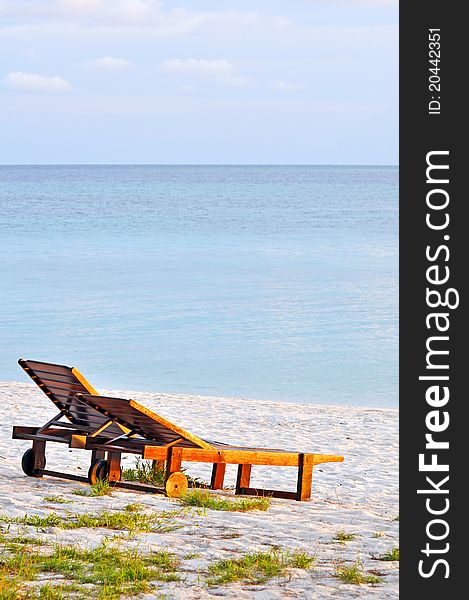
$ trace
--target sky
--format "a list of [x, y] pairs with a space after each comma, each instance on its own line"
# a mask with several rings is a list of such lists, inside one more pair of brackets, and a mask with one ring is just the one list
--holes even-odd
[[0, 164], [116, 163], [121, 164], [398, 164], [398, 0], [174, 0], [0, 0]]

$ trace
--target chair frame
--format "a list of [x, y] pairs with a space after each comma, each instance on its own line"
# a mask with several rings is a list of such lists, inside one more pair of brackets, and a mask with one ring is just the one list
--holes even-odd
[[[103, 416], [102, 423], [96, 423], [96, 427], [84, 431], [73, 423], [73, 418], [51, 393], [43, 390], [60, 409], [59, 413], [41, 427], [14, 426], [12, 438], [32, 441], [32, 448], [23, 455], [23, 469], [26, 474], [35, 477], [49, 476], [93, 483], [96, 479], [96, 466], [106, 460], [106, 477], [112, 485], [128, 489], [152, 492], [164, 492], [165, 488], [121, 481], [121, 454], [134, 454], [151, 461], [165, 469], [165, 484], [176, 473], [180, 474], [182, 462], [211, 463], [212, 467], [210, 489], [215, 490], [223, 489], [226, 466], [230, 464], [238, 465], [235, 494], [269, 496], [300, 501], [311, 500], [313, 467], [328, 462], [341, 462], [345, 459], [340, 455], [294, 452], [265, 448], [245, 448], [206, 441], [186, 431], [134, 401], [101, 396], [75, 368], [70, 371], [86, 390], [88, 394], [78, 393], [74, 396], [75, 408], [83, 406], [84, 410], [92, 409]], [[91, 451], [90, 468], [87, 478], [81, 476], [46, 469], [46, 444], [50, 442], [66, 443], [70, 448], [83, 449]], [[295, 492], [250, 487], [252, 466], [291, 466], [297, 469], [297, 483]], [[149, 419], [170, 431], [174, 438], [167, 443], [161, 443], [145, 436], [145, 431], [132, 425], [132, 419], [118, 417], [100, 405], [100, 399], [129, 404], [129, 415], [133, 410], [140, 419]], [[112, 425], [118, 426], [118, 435], [110, 435], [108, 428]], [[34, 380], [39, 380], [19, 360], [20, 364]], [[61, 421], [65, 415], [71, 422]]]

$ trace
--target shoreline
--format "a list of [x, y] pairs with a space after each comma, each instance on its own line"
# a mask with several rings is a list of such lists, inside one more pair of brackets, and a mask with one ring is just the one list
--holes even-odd
[[[329, 404], [318, 402], [302, 402], [285, 400], [283, 399], [279, 400], [265, 399], [242, 396], [227, 396], [208, 394], [203, 394], [180, 392], [171, 392], [146, 390], [132, 390], [116, 387], [112, 388], [102, 388], [98, 386], [101, 393], [110, 393], [127, 398], [137, 398], [137, 396], [146, 396], [150, 395], [159, 397], [176, 398], [191, 398], [195, 400], [202, 400], [206, 399], [211, 401], [222, 400], [237, 402], [241, 402], [274, 405], [280, 405], [286, 408], [294, 406], [303, 408], [307, 406], [322, 409], [328, 408], [347, 409], [370, 411], [389, 411], [399, 413], [399, 406], [372, 406], [356, 404], [338, 403]], [[0, 380], [0, 386], [4, 385], [11, 386], [32, 385], [28, 382], [15, 380]]]
[[[273, 499], [267, 512], [238, 513], [207, 510], [202, 514], [190, 510], [181, 520], [180, 527], [166, 533], [140, 533], [124, 544], [152, 549], [168, 549], [180, 556], [184, 581], [158, 583], [153, 594], [141, 597], [156, 598], [161, 594], [174, 599], [204, 599], [219, 597], [264, 600], [272, 598], [366, 598], [389, 599], [398, 597], [398, 562], [387, 562], [376, 559], [398, 545], [398, 409], [304, 404], [179, 394], [101, 390], [105, 394], [132, 398], [198, 436], [234, 444], [284, 448], [299, 451], [343, 454], [345, 462], [320, 465], [314, 470], [312, 501], [304, 503]], [[163, 496], [115, 489], [110, 495], [96, 498], [73, 495], [73, 489], [89, 487], [70, 481], [50, 478], [28, 479], [21, 470], [21, 455], [29, 446], [28, 442], [11, 439], [11, 425], [41, 425], [56, 413], [55, 407], [33, 383], [0, 382], [0, 514], [11, 518], [32, 514], [38, 515], [118, 511], [130, 503], [139, 503], [151, 513], [178, 509], [179, 503]], [[310, 570], [295, 569], [286, 577], [276, 577], [260, 585], [234, 583], [207, 587], [203, 575], [214, 560], [238, 557], [249, 551], [267, 551], [273, 548], [289, 551], [297, 549], [316, 555], [316, 561]], [[62, 444], [48, 444], [48, 467], [86, 475], [89, 453], [78, 450], [71, 451]], [[79, 543], [94, 547], [112, 533], [104, 529], [66, 530], [51, 526], [40, 534], [42, 539], [56, 543]], [[295, 485], [295, 469], [260, 467], [253, 469], [253, 486], [287, 489]], [[364, 572], [379, 572], [383, 583], [354, 585], [344, 583], [335, 576], [337, 565], [359, 565]], [[189, 463], [186, 473], [204, 480], [210, 479], [210, 465]], [[43, 498], [58, 494], [67, 503], [54, 505]], [[228, 486], [234, 483], [236, 472], [228, 464], [226, 482]], [[341, 542], [334, 539], [340, 531], [352, 534], [352, 540]], [[200, 555], [197, 559], [185, 560], [192, 552]], [[127, 456], [123, 463], [126, 468], [133, 459]]]

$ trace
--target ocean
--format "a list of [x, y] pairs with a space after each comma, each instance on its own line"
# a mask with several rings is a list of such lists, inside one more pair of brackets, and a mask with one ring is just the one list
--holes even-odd
[[27, 380], [16, 362], [19, 357], [44, 360], [78, 367], [97, 389], [128, 389], [329, 404], [397, 407], [398, 395], [398, 167], [353, 166], [0, 166], [1, 291], [0, 298], [0, 380]]

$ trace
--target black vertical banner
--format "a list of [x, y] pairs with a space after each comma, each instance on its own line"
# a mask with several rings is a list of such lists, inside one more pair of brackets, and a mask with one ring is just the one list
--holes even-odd
[[464, 378], [469, 369], [469, 354], [467, 346], [466, 280], [469, 269], [469, 222], [466, 218], [469, 196], [462, 184], [469, 170], [466, 165], [467, 123], [466, 77], [462, 57], [464, 44], [467, 38], [461, 4], [430, 0], [420, 4], [408, 2], [400, 5], [400, 411], [401, 418], [400, 495], [401, 577], [400, 593], [402, 598], [415, 598], [420, 591], [425, 599], [462, 597], [465, 579], [468, 527], [468, 492], [467, 414], [468, 394], [464, 387]]

